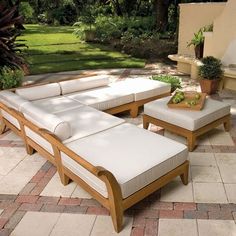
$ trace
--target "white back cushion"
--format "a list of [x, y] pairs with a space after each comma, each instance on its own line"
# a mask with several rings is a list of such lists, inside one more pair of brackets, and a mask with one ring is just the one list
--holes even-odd
[[108, 76], [101, 75], [103, 76], [94, 76], [83, 78], [78, 79], [59, 82], [60, 87], [61, 85], [61, 90], [63, 95], [66, 94], [89, 89], [98, 87], [105, 86], [109, 84], [109, 80]]
[[48, 84], [32, 87], [16, 89], [16, 94], [17, 94], [22, 97], [31, 101], [46, 98], [51, 97], [58, 96], [61, 94], [61, 90], [59, 84], [57, 83], [50, 83], [52, 84]]
[[24, 104], [21, 109], [24, 114], [26, 118], [38, 126], [42, 128], [44, 128], [52, 132], [63, 141], [64, 140], [68, 139], [72, 135], [71, 128], [70, 124], [68, 122], [64, 121], [57, 116], [53, 114], [48, 113], [45, 111], [37, 107], [33, 104], [29, 102], [29, 103]]

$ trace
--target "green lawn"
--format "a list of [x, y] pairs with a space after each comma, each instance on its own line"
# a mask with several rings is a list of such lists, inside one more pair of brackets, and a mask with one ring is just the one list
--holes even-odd
[[24, 50], [25, 56], [30, 66], [30, 70], [31, 74], [39, 74], [44, 73], [65, 71], [85, 69], [120, 68], [142, 68], [145, 64], [144, 60], [131, 57], [128, 55], [113, 51], [104, 45], [96, 44], [90, 44], [82, 42], [72, 34], [73, 32], [73, 27], [64, 26], [56, 27], [52, 27], [41, 25], [26, 25], [26, 30], [23, 35], [18, 38], [24, 40], [28, 47], [29, 48]]

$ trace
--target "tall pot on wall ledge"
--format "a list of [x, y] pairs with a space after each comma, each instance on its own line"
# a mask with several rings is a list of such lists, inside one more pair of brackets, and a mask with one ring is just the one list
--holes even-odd
[[220, 60], [212, 56], [208, 56], [201, 59], [202, 64], [199, 68], [200, 83], [201, 91], [208, 94], [209, 95], [213, 94], [217, 92], [218, 88], [223, 72], [221, 68], [222, 65]]

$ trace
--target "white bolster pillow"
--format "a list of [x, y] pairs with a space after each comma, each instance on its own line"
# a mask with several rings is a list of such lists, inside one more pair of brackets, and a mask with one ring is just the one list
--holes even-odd
[[38, 100], [40, 99], [52, 97], [59, 96], [61, 93], [60, 85], [57, 83], [50, 83], [52, 84], [48, 84], [31, 87], [25, 88], [16, 89], [16, 94], [17, 94], [25, 99], [29, 100], [30, 101]]
[[54, 114], [47, 113], [47, 112], [37, 107], [33, 104], [29, 102], [23, 105], [21, 110], [27, 119], [41, 128], [44, 128], [50, 131], [63, 141], [71, 137], [72, 133], [70, 124], [66, 121], [64, 121]]
[[72, 80], [65, 81], [59, 82], [59, 84], [61, 87], [62, 95], [75, 92], [86, 90], [99, 87], [106, 86], [109, 84], [109, 80], [108, 76], [101, 75], [103, 76], [94, 76], [83, 78]]

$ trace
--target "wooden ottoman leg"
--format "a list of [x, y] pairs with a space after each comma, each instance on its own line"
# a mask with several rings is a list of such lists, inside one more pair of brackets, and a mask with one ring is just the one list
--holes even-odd
[[230, 118], [229, 119], [228, 118], [226, 122], [224, 122], [224, 128], [226, 132], [229, 132], [230, 130], [231, 125]]
[[149, 125], [148, 119], [146, 115], [143, 115], [143, 127], [144, 129], [148, 129]]
[[187, 135], [188, 148], [190, 152], [194, 150], [195, 146], [196, 138], [195, 134], [193, 132], [189, 132], [188, 137]]
[[185, 185], [189, 184], [188, 183], [189, 168], [189, 162], [187, 161], [184, 167], [184, 172], [180, 175], [182, 183]]

